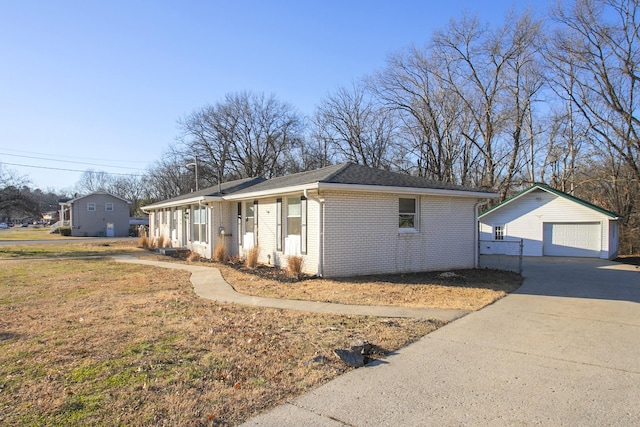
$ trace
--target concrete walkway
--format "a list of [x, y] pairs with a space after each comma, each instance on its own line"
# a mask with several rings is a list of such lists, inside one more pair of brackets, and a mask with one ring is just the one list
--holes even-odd
[[623, 426], [640, 425], [640, 274], [638, 268], [601, 260], [561, 258], [527, 258], [524, 264], [525, 281], [519, 291], [482, 310], [470, 314], [441, 328], [383, 361], [350, 372], [325, 385], [245, 423], [251, 426], [308, 425], [313, 426], [437, 426], [482, 425]]
[[191, 282], [194, 287], [194, 292], [202, 298], [225, 303], [234, 303], [244, 305], [312, 312], [330, 314], [409, 318], [436, 319], [448, 322], [464, 316], [469, 311], [381, 306], [347, 305], [321, 302], [267, 298], [252, 296], [238, 293], [226, 282], [217, 268], [139, 259], [133, 256], [113, 256], [116, 261], [130, 263], [147, 265], [164, 268], [185, 270], [191, 272]]

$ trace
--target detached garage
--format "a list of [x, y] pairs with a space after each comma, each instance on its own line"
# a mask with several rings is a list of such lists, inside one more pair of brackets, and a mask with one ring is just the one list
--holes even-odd
[[513, 197], [497, 205], [479, 216], [480, 240], [523, 240], [523, 256], [550, 256], [591, 257], [609, 259], [617, 258], [618, 248], [618, 215], [588, 202], [542, 184], [536, 184]]

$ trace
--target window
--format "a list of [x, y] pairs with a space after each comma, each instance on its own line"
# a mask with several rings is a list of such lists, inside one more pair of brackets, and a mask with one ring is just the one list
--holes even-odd
[[245, 233], [253, 233], [254, 231], [254, 206], [253, 202], [247, 202], [245, 207], [246, 211], [245, 220]]
[[287, 198], [287, 235], [301, 235], [301, 200], [298, 198]]
[[505, 229], [504, 225], [496, 225], [498, 226], [494, 226], [494, 240], [504, 240], [505, 230]]
[[[299, 198], [287, 198], [286, 227], [286, 233], [291, 246], [299, 248], [299, 253], [303, 254], [307, 254], [307, 200], [304, 196]], [[297, 253], [298, 249], [292, 249], [292, 252]], [[285, 248], [288, 252], [291, 248]], [[295, 236], [295, 244], [294, 241], [294, 237]]]
[[112, 203], [105, 203], [105, 211], [109, 212], [114, 211], [114, 204]]
[[87, 211], [94, 212], [96, 211], [96, 204], [94, 203], [87, 203]]
[[413, 230], [417, 229], [416, 218], [416, 198], [399, 198], [399, 228], [402, 230]]
[[193, 241], [208, 242], [206, 230], [207, 216], [206, 207], [202, 206], [195, 206], [192, 208], [193, 226]]

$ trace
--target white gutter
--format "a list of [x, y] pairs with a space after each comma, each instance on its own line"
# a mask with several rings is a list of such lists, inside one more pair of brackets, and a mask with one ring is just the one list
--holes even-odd
[[376, 185], [345, 184], [325, 183], [318, 183], [318, 189], [350, 191], [384, 193], [403, 194], [422, 195], [437, 195], [457, 197], [492, 198], [497, 198], [500, 196], [497, 193], [461, 190], [411, 187], [384, 186]]
[[148, 210], [153, 210], [162, 209], [170, 207], [176, 207], [194, 204], [200, 204], [204, 202], [213, 202], [224, 201], [223, 197], [213, 196], [201, 196], [197, 197], [173, 201], [169, 201], [157, 203], [141, 207], [143, 211], [148, 213]]
[[474, 204], [474, 222], [475, 226], [474, 241], [474, 268], [479, 268], [479, 235], [480, 231], [479, 226], [479, 220], [478, 216], [479, 208], [488, 204], [490, 200], [486, 199], [483, 201], [479, 201]]
[[293, 194], [303, 192], [309, 190], [318, 189], [318, 182], [314, 183], [295, 186], [287, 187], [282, 187], [269, 190], [249, 192], [245, 193], [225, 195], [223, 199], [228, 201], [250, 199], [262, 197], [275, 196], [282, 196], [286, 195], [290, 193]]
[[318, 245], [318, 267], [317, 272], [318, 276], [323, 277], [324, 253], [324, 218], [325, 200], [324, 198], [312, 197], [308, 195], [308, 189], [304, 189], [303, 192], [305, 198], [314, 200], [319, 203], [318, 233], [319, 238]]

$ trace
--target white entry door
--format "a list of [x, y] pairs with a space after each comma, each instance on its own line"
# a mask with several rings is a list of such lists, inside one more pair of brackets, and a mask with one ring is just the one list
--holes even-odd
[[544, 223], [543, 227], [543, 255], [548, 256], [594, 257], [600, 257], [601, 239], [601, 223]]

